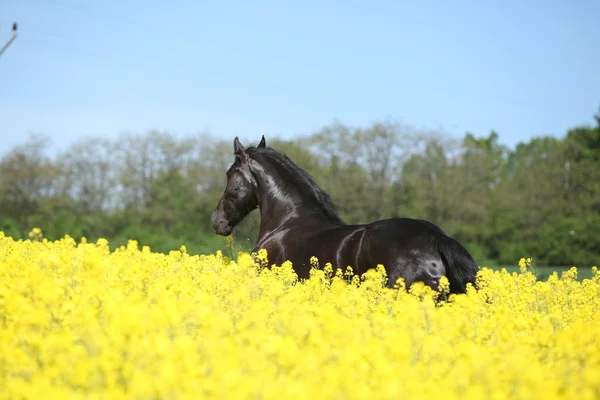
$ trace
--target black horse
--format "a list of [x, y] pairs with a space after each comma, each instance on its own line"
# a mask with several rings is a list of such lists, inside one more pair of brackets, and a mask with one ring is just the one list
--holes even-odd
[[421, 281], [436, 290], [443, 275], [448, 279], [451, 293], [464, 293], [468, 282], [474, 284], [479, 267], [467, 250], [458, 242], [432, 223], [420, 219], [402, 218], [385, 219], [362, 225], [346, 225], [337, 213], [328, 194], [317, 185], [310, 175], [296, 165], [286, 156], [268, 147], [263, 136], [258, 146], [245, 148], [236, 136], [234, 143], [235, 161], [226, 173], [228, 184], [212, 215], [212, 223], [216, 234], [227, 236], [252, 210], [259, 208], [261, 217], [259, 233], [253, 251], [266, 249], [269, 263], [279, 265], [288, 259], [300, 279], [309, 277], [311, 256], [316, 256], [321, 264], [330, 262], [334, 270], [351, 266], [354, 273], [360, 275], [381, 263], [384, 267], [388, 276], [387, 285], [392, 288], [399, 277], [403, 278], [407, 289], [413, 282]]

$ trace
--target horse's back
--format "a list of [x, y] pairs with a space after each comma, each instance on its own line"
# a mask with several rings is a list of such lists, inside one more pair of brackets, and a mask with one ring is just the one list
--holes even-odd
[[[309, 277], [311, 256], [317, 256], [322, 267], [325, 263], [331, 263], [334, 269], [352, 266], [354, 273], [361, 274], [381, 263], [385, 268], [388, 278], [388, 286], [393, 286], [401, 277], [408, 288], [413, 282], [420, 281], [437, 290], [441, 277], [450, 273], [450, 277], [457, 275], [455, 262], [452, 262], [451, 270], [447, 271], [449, 257], [466, 250], [450, 239], [445, 249], [447, 254], [442, 254], [440, 247], [441, 237], [449, 238], [444, 231], [431, 222], [424, 220], [399, 217], [375, 221], [364, 225], [324, 224], [312, 224], [302, 223], [286, 226], [285, 234], [275, 235], [264, 243], [274, 258], [269, 257], [270, 262], [278, 264], [286, 260], [291, 261], [298, 276], [305, 279]], [[451, 281], [458, 281], [458, 292], [463, 291], [464, 281], [473, 279], [470, 266], [457, 265], [462, 274], [467, 274]], [[453, 257], [459, 264], [464, 262]]]
[[332, 225], [316, 227], [304, 225], [292, 228], [293, 236], [288, 236], [280, 248], [285, 250], [285, 258], [292, 261], [300, 278], [309, 277], [309, 257], [316, 256], [322, 264], [330, 262], [334, 268], [345, 268], [351, 265], [355, 273], [361, 274], [374, 267], [381, 263], [386, 269], [391, 287], [399, 277], [403, 277], [407, 285], [416, 280], [421, 280], [436, 288], [440, 277], [445, 273], [443, 261], [437, 249], [438, 245], [437, 238], [445, 233], [433, 224], [422, 220], [406, 218], [390, 218], [365, 224], [349, 225]]
[[393, 217], [395, 218], [384, 219], [372, 222], [364, 226], [369, 234], [374, 235], [384, 235], [392, 240], [392, 236], [396, 240], [406, 238], [406, 239], [423, 238], [436, 238], [443, 235], [447, 235], [440, 227], [426, 220], [401, 217]]
[[439, 279], [446, 273], [444, 263], [438, 248], [438, 238], [446, 234], [434, 224], [424, 220], [405, 218], [391, 218], [374, 222], [365, 225], [366, 231], [362, 250], [370, 268], [382, 263], [386, 268], [389, 286], [394, 285], [398, 278], [403, 278], [407, 286], [416, 281], [422, 281], [426, 284], [435, 288], [439, 285]]

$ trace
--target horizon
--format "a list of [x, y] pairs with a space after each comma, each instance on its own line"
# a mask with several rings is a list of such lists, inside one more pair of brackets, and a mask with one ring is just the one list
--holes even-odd
[[378, 121], [390, 120], [421, 129], [440, 131], [459, 140], [468, 132], [480, 138], [496, 130], [500, 143], [514, 149], [517, 143], [546, 135], [563, 138], [570, 128], [595, 123], [593, 117], [600, 109], [600, 76], [597, 72], [600, 55], [593, 51], [600, 33], [600, 24], [594, 23], [600, 3], [589, 0], [574, 3], [512, 2], [483, 5], [470, 0], [449, 4], [431, 1], [405, 5], [388, 1], [367, 4], [359, 2], [276, 2], [200, 4], [182, 0], [176, 7], [153, 1], [146, 3], [134, 0], [121, 3], [111, 0], [99, 5], [81, 5], [72, 0], [25, 0], [5, 3], [0, 16], [0, 47], [10, 38], [12, 23], [18, 23], [18, 37], [0, 57], [1, 84], [0, 117], [3, 122], [0, 155], [25, 142], [28, 132], [51, 137], [53, 151], [61, 151], [83, 136], [117, 138], [121, 133], [144, 134], [150, 130], [166, 131], [179, 138], [206, 132], [212, 136], [257, 142], [262, 135], [288, 140], [311, 134], [337, 121], [352, 128], [365, 128]]

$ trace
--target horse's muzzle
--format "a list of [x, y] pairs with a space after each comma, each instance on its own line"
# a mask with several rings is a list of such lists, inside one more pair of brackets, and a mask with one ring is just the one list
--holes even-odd
[[211, 219], [215, 233], [222, 236], [226, 236], [230, 235], [233, 229], [232, 225], [231, 225], [230, 221], [226, 220], [221, 214], [215, 211], [212, 215]]

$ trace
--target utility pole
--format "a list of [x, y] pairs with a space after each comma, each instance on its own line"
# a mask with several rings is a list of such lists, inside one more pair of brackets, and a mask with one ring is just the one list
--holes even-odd
[[5, 51], [16, 38], [17, 34], [17, 24], [15, 23], [13, 23], [12, 30], [12, 35], [10, 39], [7, 42], [0, 50], [0, 56]]

